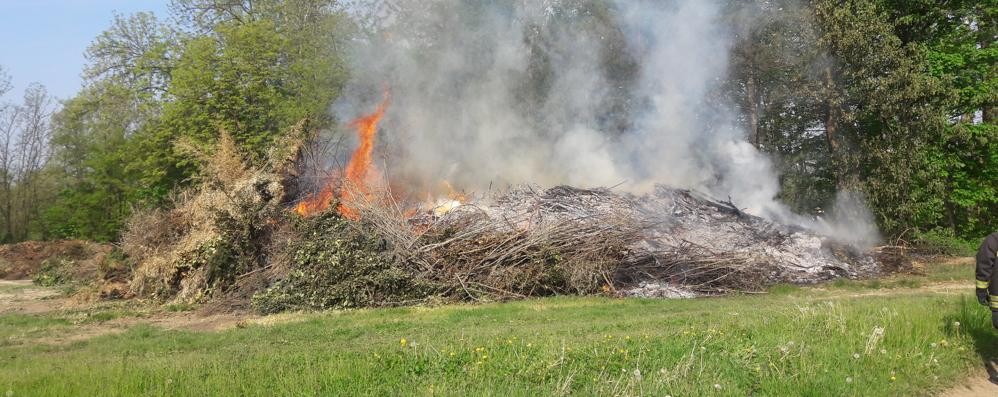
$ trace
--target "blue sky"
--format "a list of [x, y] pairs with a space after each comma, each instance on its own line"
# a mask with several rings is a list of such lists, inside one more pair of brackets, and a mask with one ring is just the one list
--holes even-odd
[[29, 83], [37, 82], [46, 86], [51, 94], [61, 99], [69, 98], [79, 90], [81, 84], [80, 73], [85, 62], [83, 53], [92, 40], [101, 32], [110, 26], [114, 13], [129, 14], [141, 11], [153, 11], [160, 20], [168, 18], [168, 0], [0, 0], [0, 64], [13, 77], [14, 89], [7, 95], [7, 99], [19, 98]]

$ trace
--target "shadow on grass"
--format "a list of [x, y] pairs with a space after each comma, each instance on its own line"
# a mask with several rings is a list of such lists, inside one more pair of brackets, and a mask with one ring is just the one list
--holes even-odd
[[946, 332], [952, 334], [955, 330], [955, 322], [959, 322], [963, 332], [972, 337], [976, 351], [980, 358], [983, 366], [987, 372], [991, 383], [998, 385], [998, 368], [995, 367], [998, 360], [998, 330], [994, 329], [991, 318], [991, 311], [986, 307], [981, 306], [977, 301], [969, 298], [964, 298], [961, 302], [959, 312], [947, 318], [945, 326]]

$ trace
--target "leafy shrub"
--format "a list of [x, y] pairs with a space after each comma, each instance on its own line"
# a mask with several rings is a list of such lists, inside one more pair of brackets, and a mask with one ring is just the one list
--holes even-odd
[[974, 256], [978, 248], [979, 242], [965, 240], [955, 236], [951, 230], [947, 229], [936, 229], [916, 234], [914, 244], [915, 248], [929, 254], [933, 254], [963, 256]]
[[322, 215], [299, 220], [295, 227], [296, 235], [286, 249], [291, 266], [285, 277], [252, 297], [253, 307], [260, 312], [267, 313], [297, 309], [321, 309], [378, 306], [390, 306], [421, 301], [435, 294], [438, 289], [434, 284], [423, 280], [414, 272], [404, 267], [392, 258], [385, 246], [386, 242], [367, 230], [363, 224], [348, 221], [333, 213], [327, 213]]
[[33, 282], [37, 285], [48, 287], [66, 284], [72, 281], [72, 269], [74, 261], [64, 258], [51, 258], [45, 260], [39, 270], [33, 278]]

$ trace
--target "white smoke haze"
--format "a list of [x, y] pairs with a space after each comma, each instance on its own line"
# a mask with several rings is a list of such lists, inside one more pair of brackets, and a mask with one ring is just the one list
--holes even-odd
[[[352, 58], [352, 78], [335, 111], [344, 120], [372, 110], [387, 86], [392, 100], [378, 134], [379, 155], [394, 188], [400, 182], [407, 191], [432, 191], [445, 180], [459, 189], [472, 192], [514, 184], [594, 186], [616, 186], [620, 190], [643, 193], [656, 184], [695, 189], [732, 201], [753, 214], [816, 228], [833, 236], [860, 234], [842, 232], [854, 223], [867, 230], [873, 224], [857, 209], [841, 219], [846, 226], [830, 226], [835, 220], [817, 221], [793, 214], [775, 199], [780, 187], [771, 162], [748, 142], [729, 110], [718, 106], [709, 96], [727, 73], [731, 35], [720, 21], [722, 4], [709, 0], [629, 1], [562, 0], [493, 2], [435, 0], [427, 1], [401, 1], [374, 13], [382, 22], [370, 39], [358, 42]], [[848, 205], [866, 209], [852, 196]]]

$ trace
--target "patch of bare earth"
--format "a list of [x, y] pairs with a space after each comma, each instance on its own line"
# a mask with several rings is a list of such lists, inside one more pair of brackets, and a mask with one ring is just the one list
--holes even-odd
[[34, 286], [31, 280], [0, 280], [0, 314], [18, 313], [23, 314], [39, 314], [61, 309], [69, 303], [68, 299], [64, 298], [56, 289]]
[[121, 318], [90, 324], [84, 324], [73, 327], [70, 331], [31, 340], [30, 343], [43, 344], [63, 344], [86, 340], [96, 337], [121, 333], [136, 325], [149, 325], [168, 330], [184, 330], [204, 332], [217, 332], [256, 322], [257, 316], [232, 314], [202, 316], [194, 314], [172, 313], [162, 313], [147, 317], [138, 318], [134, 317]]
[[[47, 344], [61, 344], [85, 340], [104, 335], [120, 333], [136, 325], [145, 324], [171, 330], [185, 330], [211, 332], [224, 330], [251, 324], [274, 324], [294, 321], [301, 316], [289, 315], [268, 316], [264, 317], [247, 313], [221, 313], [206, 315], [189, 312], [161, 312], [157, 311], [142, 317], [123, 317], [95, 323], [87, 323], [74, 325], [67, 329], [58, 330], [41, 337], [20, 341], [25, 342]], [[64, 296], [58, 289], [33, 285], [31, 280], [0, 280], [0, 314], [19, 314], [32, 315], [61, 314], [76, 310], [86, 309], [90, 303], [81, 302]]]
[[996, 363], [992, 362], [987, 365], [987, 371], [983, 370], [979, 371], [966, 379], [959, 385], [951, 389], [940, 395], [942, 397], [991, 397], [998, 396], [998, 375], [993, 371]]

